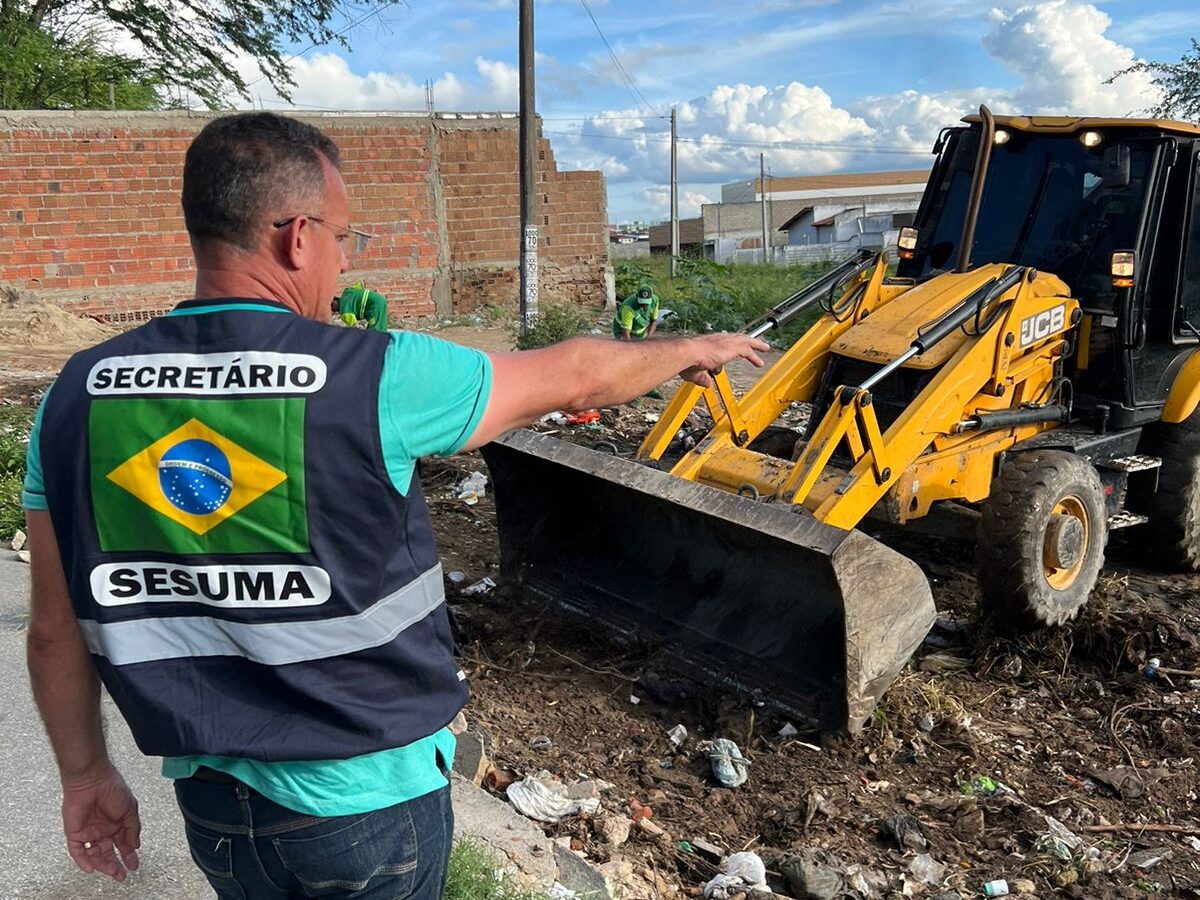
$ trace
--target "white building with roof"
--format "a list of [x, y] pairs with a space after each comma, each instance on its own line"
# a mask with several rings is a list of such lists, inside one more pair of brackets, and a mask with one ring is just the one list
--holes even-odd
[[899, 228], [912, 222], [930, 172], [924, 169], [887, 172], [857, 173], [765, 179], [765, 192], [758, 179], [722, 186], [722, 203], [706, 205], [703, 210], [706, 254], [720, 262], [750, 262], [762, 260], [762, 203], [768, 206], [770, 257], [776, 263], [794, 263], [841, 258], [864, 246], [873, 249], [894, 247]]

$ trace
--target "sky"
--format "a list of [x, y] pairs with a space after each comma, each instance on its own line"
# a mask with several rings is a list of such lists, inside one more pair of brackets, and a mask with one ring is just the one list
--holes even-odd
[[[1136, 72], [1105, 85], [1110, 76], [1139, 60], [1177, 61], [1200, 34], [1200, 5], [1193, 0], [1022, 0], [656, 0], [537, 0], [535, 10], [537, 108], [561, 169], [599, 169], [606, 175], [610, 222], [660, 221], [669, 216], [669, 112], [678, 110], [680, 217], [697, 216], [702, 203], [719, 201], [721, 184], [758, 177], [760, 152], [772, 177], [927, 168], [937, 132], [985, 102], [997, 113], [1135, 116], [1154, 104], [1156, 94], [1147, 76]], [[267, 109], [424, 110], [429, 81], [435, 109], [447, 111], [516, 111], [518, 104], [518, 0], [395, 0], [376, 12], [361, 7], [341, 24], [351, 48], [288, 46], [295, 84], [289, 105], [262, 79], [252, 85], [253, 105]], [[252, 61], [244, 60], [243, 71], [251, 81], [259, 77]]]

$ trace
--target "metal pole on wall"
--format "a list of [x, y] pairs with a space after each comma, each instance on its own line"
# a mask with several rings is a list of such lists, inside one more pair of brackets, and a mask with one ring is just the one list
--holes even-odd
[[762, 229], [763, 264], [767, 264], [769, 260], [768, 227], [767, 210], [765, 172], [765, 154], [760, 152], [760, 178], [759, 183]]
[[677, 156], [677, 128], [676, 109], [672, 107], [671, 114], [670, 173], [671, 239], [670, 254], [671, 252], [670, 271], [671, 278], [675, 277], [677, 270], [677, 262], [680, 252], [678, 205]]
[[520, 259], [520, 329], [522, 334], [527, 333], [531, 321], [538, 314], [538, 220], [536, 196], [536, 152], [537, 148], [534, 67], [534, 0], [519, 0], [519, 88], [520, 98], [519, 117], [520, 223], [521, 238]]

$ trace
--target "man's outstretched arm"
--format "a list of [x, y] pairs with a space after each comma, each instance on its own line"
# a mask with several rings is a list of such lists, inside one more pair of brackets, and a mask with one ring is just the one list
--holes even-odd
[[713, 384], [709, 373], [740, 357], [759, 367], [764, 365], [759, 353], [769, 348], [765, 342], [744, 334], [718, 334], [634, 343], [580, 337], [542, 349], [504, 354], [489, 354], [492, 366], [492, 390], [480, 423], [462, 449], [473, 450], [512, 428], [523, 426], [549, 412], [618, 404], [640, 396], [676, 374], [707, 388]]
[[27, 510], [32, 587], [27, 644], [27, 659], [33, 694], [57, 761], [63, 792], [63, 818], [69, 855], [84, 872], [98, 871], [119, 881], [138, 868], [137, 850], [140, 843], [140, 822], [136, 801], [108, 758], [101, 722], [99, 680], [73, 611], [49, 513], [42, 510]]

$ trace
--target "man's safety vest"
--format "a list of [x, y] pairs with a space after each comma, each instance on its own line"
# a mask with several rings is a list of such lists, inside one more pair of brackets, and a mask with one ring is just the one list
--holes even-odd
[[456, 664], [431, 524], [415, 473], [406, 497], [394, 489], [381, 451], [377, 402], [387, 335], [336, 328], [302, 318], [269, 301], [189, 301], [165, 316], [72, 357], [45, 402], [40, 447], [48, 503], [75, 612], [102, 679], [147, 755], [205, 754], [267, 760], [339, 759], [406, 745], [444, 727], [464, 704], [468, 693]]

